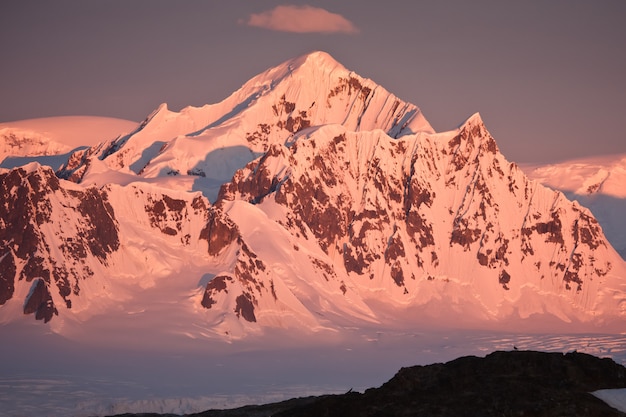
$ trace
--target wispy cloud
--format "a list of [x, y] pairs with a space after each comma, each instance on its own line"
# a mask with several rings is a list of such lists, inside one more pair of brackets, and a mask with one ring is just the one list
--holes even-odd
[[358, 33], [357, 27], [351, 22], [342, 16], [338, 14], [330, 12], [324, 9], [305, 5], [301, 6], [293, 5], [281, 5], [273, 9], [256, 14], [251, 14], [248, 19], [239, 22], [247, 25], [271, 30], [288, 32], [303, 33], [344, 33], [351, 34]]

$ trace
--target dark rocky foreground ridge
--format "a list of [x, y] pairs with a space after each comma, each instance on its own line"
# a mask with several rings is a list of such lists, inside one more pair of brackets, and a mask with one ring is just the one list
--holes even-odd
[[[591, 355], [574, 352], [565, 354], [515, 350], [507, 352], [496, 351], [483, 358], [472, 356], [462, 357], [449, 362], [403, 368], [390, 380], [378, 388], [370, 388], [363, 393], [351, 392], [341, 395], [331, 395], [293, 399], [273, 404], [247, 406], [230, 410], [212, 410], [190, 415], [195, 417], [268, 416], [295, 416], [299, 417], [320, 416], [533, 416], [626, 416], [626, 414], [611, 407], [591, 394], [595, 390], [626, 387], [626, 368], [607, 358], [601, 359]], [[124, 414], [125, 417], [138, 416], [160, 416], [157, 414]]]

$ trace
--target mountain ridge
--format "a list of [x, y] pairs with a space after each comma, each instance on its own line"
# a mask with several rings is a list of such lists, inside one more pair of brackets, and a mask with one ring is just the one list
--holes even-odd
[[[516, 165], [505, 160], [477, 112], [454, 131], [435, 133], [417, 106], [404, 102], [374, 83], [346, 69], [328, 55], [318, 51], [284, 63], [256, 76], [221, 103], [172, 112], [163, 104], [131, 133], [74, 153], [56, 173], [41, 165], [0, 172], [2, 219], [5, 233], [0, 236], [0, 301], [0, 320], [7, 322], [31, 311], [59, 332], [126, 315], [131, 310], [136, 323], [186, 323], [179, 333], [188, 337], [236, 339], [264, 333], [268, 328], [332, 333], [353, 326], [416, 326], [421, 319], [495, 326], [516, 318], [554, 317], [575, 327], [615, 326], [626, 314], [626, 267], [588, 210], [529, 179]], [[16, 200], [25, 208], [18, 222], [9, 207]]]
[[[188, 107], [178, 112], [172, 112], [163, 104], [139, 126], [136, 132], [116, 141], [97, 155], [108, 168], [139, 175], [145, 178], [154, 178], [166, 175], [193, 175], [204, 178], [194, 182], [206, 184], [204, 189], [210, 199], [214, 201], [219, 185], [229, 180], [236, 169], [264, 153], [271, 144], [285, 142], [291, 134], [307, 127], [338, 123], [355, 130], [379, 127], [395, 137], [414, 131], [433, 131], [417, 106], [404, 102], [371, 81], [347, 70], [328, 55], [320, 52], [290, 60], [253, 78], [221, 103], [199, 107]], [[77, 178], [76, 173], [81, 170], [80, 177], [87, 175], [87, 180], [100, 183], [96, 175], [89, 177], [89, 171], [85, 166], [86, 160], [76, 165], [69, 165], [60, 170], [60, 175], [65, 178]], [[205, 142], [202, 153], [198, 154], [198, 141]], [[323, 65], [317, 65], [321, 59]]]

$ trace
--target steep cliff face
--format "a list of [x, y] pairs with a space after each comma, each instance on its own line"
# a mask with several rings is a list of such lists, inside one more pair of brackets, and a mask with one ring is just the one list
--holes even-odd
[[82, 323], [93, 316], [122, 317], [177, 332], [190, 337], [240, 337], [274, 328], [316, 331], [366, 325], [410, 327], [425, 323], [479, 324], [502, 323], [510, 319], [556, 316], [560, 321], [606, 324], [626, 318], [626, 265], [604, 238], [601, 228], [587, 209], [532, 181], [503, 156], [477, 113], [456, 130], [435, 134], [416, 106], [401, 101], [378, 85], [351, 72], [323, 53], [315, 53], [287, 62], [254, 78], [223, 102], [173, 113], [162, 105], [131, 134], [74, 153], [57, 175], [49, 168], [33, 165], [0, 172], [0, 320], [9, 321], [25, 313], [52, 323], [70, 318]]
[[[58, 294], [56, 300], [69, 309], [72, 305], [72, 299], [80, 294], [80, 282], [93, 276], [95, 272], [91, 265], [94, 260], [106, 267], [112, 253], [119, 249], [118, 225], [106, 192], [94, 189], [63, 188], [50, 168], [32, 164], [0, 175], [0, 250], [3, 265], [0, 292], [0, 300], [3, 304], [12, 297], [17, 281], [40, 279], [33, 289], [38, 295], [53, 286]], [[38, 310], [25, 303], [24, 312], [29, 314]], [[51, 300], [50, 311], [58, 312]]]
[[503, 157], [479, 117], [475, 115], [456, 131], [442, 134], [418, 134], [394, 140], [383, 132], [352, 132], [338, 126], [329, 126], [297, 136], [291, 147], [274, 147], [261, 158], [236, 173], [232, 182], [223, 186], [218, 201], [243, 200], [269, 211], [276, 203], [286, 208], [286, 214], [275, 221], [295, 235], [316, 241], [336, 270], [345, 271], [365, 298], [383, 299], [395, 305], [424, 305], [441, 298], [454, 298], [454, 308], [477, 303], [484, 317], [503, 319], [515, 309], [523, 317], [548, 312], [568, 321], [573, 316], [585, 321], [600, 311], [620, 314], [623, 302], [604, 295], [623, 291], [623, 284], [611, 273], [623, 274], [623, 265], [604, 237], [597, 222], [586, 209], [565, 199], [563, 195], [529, 181], [519, 169]]

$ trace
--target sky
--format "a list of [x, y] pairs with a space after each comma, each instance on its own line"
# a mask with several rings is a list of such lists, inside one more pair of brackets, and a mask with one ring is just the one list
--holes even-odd
[[324, 50], [349, 69], [374, 81], [406, 101], [418, 105], [437, 132], [454, 129], [478, 111], [507, 159], [520, 163], [544, 163], [612, 153], [626, 153], [626, 135], [622, 126], [626, 108], [626, 0], [537, 0], [513, 1], [491, 0], [348, 1], [250, 0], [167, 0], [1, 0], [0, 5], [0, 122], [32, 118], [68, 115], [96, 115], [141, 121], [164, 101], [173, 110], [219, 102], [255, 75], [287, 60], [315, 50]]

